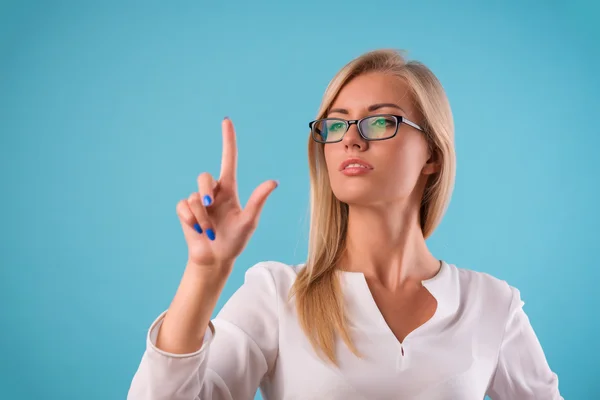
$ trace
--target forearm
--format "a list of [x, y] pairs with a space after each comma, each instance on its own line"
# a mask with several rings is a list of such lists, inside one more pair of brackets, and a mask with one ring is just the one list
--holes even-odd
[[188, 264], [185, 270], [178, 289], [166, 314], [157, 336], [156, 346], [163, 351], [175, 354], [184, 354], [196, 352], [202, 345], [203, 338], [215, 307], [231, 269], [231, 265], [221, 266], [217, 268], [210, 268]]

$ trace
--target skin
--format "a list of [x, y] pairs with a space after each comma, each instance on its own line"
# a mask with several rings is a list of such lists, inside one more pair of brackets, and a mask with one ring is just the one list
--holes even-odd
[[[379, 142], [367, 142], [361, 139], [355, 126], [351, 127], [341, 143], [325, 145], [325, 155], [333, 191], [340, 200], [349, 204], [348, 248], [342, 261], [345, 270], [363, 272], [373, 296], [389, 327], [400, 341], [411, 331], [431, 317], [437, 306], [435, 299], [421, 285], [421, 280], [431, 278], [439, 269], [439, 263], [428, 251], [418, 223], [419, 204], [428, 176], [440, 169], [430, 153], [422, 133], [403, 124], [395, 138]], [[232, 121], [225, 117], [222, 123], [223, 147], [220, 177], [216, 178], [207, 173], [201, 173], [197, 178], [198, 190], [177, 204], [177, 212], [188, 249], [188, 260], [179, 286], [166, 314], [157, 336], [156, 347], [176, 355], [190, 353], [199, 349], [217, 301], [230, 274], [235, 260], [243, 250], [258, 224], [260, 214], [269, 196], [277, 186], [277, 181], [265, 181], [255, 189], [244, 208], [239, 201], [236, 173], [237, 165], [236, 135]], [[397, 78], [380, 74], [358, 76], [344, 87], [335, 102], [334, 108], [342, 108], [347, 112], [333, 111], [330, 115], [354, 120], [368, 115], [370, 105], [381, 103], [396, 103], [402, 110], [387, 106], [370, 113], [391, 113], [403, 115], [420, 125], [422, 119], [415, 109], [406, 84]], [[348, 157], [360, 157], [375, 167], [366, 176], [345, 177], [338, 169], [339, 164]], [[200, 234], [194, 227], [196, 223], [203, 230]]]
[[[437, 307], [436, 299], [422, 285], [420, 281], [434, 277], [440, 269], [440, 262], [428, 250], [419, 223], [419, 208], [427, 180], [433, 174], [439, 171], [440, 165], [429, 147], [423, 132], [402, 123], [395, 137], [380, 141], [366, 141], [360, 135], [356, 125], [352, 125], [341, 142], [325, 144], [324, 151], [330, 183], [336, 197], [349, 205], [349, 217], [346, 252], [339, 268], [364, 274], [374, 299], [389, 327], [400, 342], [412, 331], [432, 317]], [[330, 109], [328, 116], [350, 120], [383, 113], [401, 115], [423, 127], [423, 119], [415, 105], [407, 83], [398, 77], [381, 73], [371, 73], [356, 77], [343, 87]], [[340, 164], [348, 158], [359, 158], [369, 163], [373, 168], [366, 175], [346, 176], [339, 169]], [[384, 106], [373, 110], [374, 105], [387, 103], [394, 104], [398, 107]]]
[[[235, 259], [243, 250], [257, 226], [261, 211], [268, 197], [278, 185], [277, 181], [270, 180], [262, 183], [252, 193], [245, 207], [240, 204], [236, 177], [237, 163], [237, 151], [235, 130], [231, 120], [225, 118], [222, 123], [223, 148], [220, 175], [217, 180], [204, 171], [197, 178], [198, 190], [179, 202], [176, 209], [188, 249], [188, 260], [181, 281], [157, 335], [156, 345], [159, 349], [176, 354], [186, 354], [198, 350], [202, 345], [203, 337], [218, 299], [232, 270]], [[197, 222], [203, 233], [196, 231], [194, 227]], [[207, 203], [203, 202], [206, 196], [211, 200]], [[215, 235], [208, 235], [210, 229]]]

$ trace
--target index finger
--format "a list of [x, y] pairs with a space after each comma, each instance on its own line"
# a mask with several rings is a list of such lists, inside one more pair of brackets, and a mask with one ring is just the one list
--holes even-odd
[[222, 183], [234, 183], [236, 179], [237, 159], [237, 151], [235, 131], [231, 120], [226, 116], [222, 122], [222, 129], [223, 145], [222, 154], [221, 169], [219, 181]]

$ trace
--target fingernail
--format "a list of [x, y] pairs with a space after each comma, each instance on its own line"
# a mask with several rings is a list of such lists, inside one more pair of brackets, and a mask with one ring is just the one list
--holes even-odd
[[210, 206], [212, 204], [212, 200], [210, 196], [209, 195], [205, 195], [203, 198], [203, 205], [206, 206]]
[[207, 229], [206, 234], [208, 238], [212, 241], [215, 240], [215, 232], [211, 229]]
[[194, 224], [194, 228], [199, 234], [203, 234], [201, 233], [203, 232], [199, 224], [197, 223]]
[[226, 116], [222, 119], [227, 120], [230, 118], [227, 116]]
[[276, 184], [275, 188], [277, 188], [279, 185], [279, 181], [277, 180], [275, 180], [275, 184]]

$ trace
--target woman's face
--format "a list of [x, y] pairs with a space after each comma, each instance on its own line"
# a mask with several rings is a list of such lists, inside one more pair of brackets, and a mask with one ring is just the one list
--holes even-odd
[[[341, 142], [324, 144], [324, 152], [329, 178], [333, 192], [340, 201], [350, 204], [370, 205], [401, 201], [412, 196], [422, 196], [422, 193], [416, 193], [415, 188], [423, 189], [426, 177], [438, 170], [438, 165], [433, 162], [425, 136], [422, 132], [406, 124], [400, 124], [396, 136], [389, 139], [377, 141], [367, 141], [362, 138], [355, 124], [350, 127]], [[422, 127], [422, 117], [415, 106], [408, 85], [403, 79], [382, 73], [368, 73], [354, 78], [343, 87], [334, 102], [327, 117], [354, 120], [377, 114], [389, 114], [400, 115]], [[357, 159], [357, 163], [366, 165], [367, 169], [360, 169], [351, 167], [344, 169], [342, 163], [350, 159]]]

